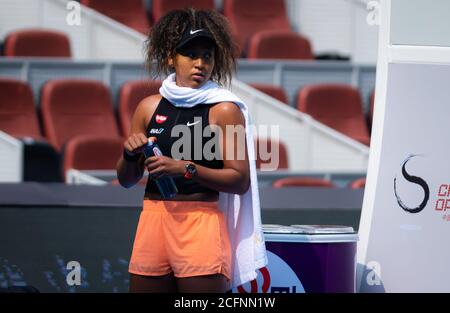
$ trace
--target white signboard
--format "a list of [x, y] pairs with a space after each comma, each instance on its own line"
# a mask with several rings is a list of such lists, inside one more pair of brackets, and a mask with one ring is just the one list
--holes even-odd
[[365, 255], [359, 255], [358, 261], [363, 261], [366, 268], [359, 276], [360, 292], [450, 292], [450, 250], [447, 240], [450, 236], [450, 142], [449, 138], [450, 100], [450, 65], [440, 64], [426, 64], [390, 63], [387, 68], [387, 77], [386, 96], [380, 155], [371, 219], [362, 220], [360, 229], [368, 233], [362, 237], [359, 248], [363, 249]]

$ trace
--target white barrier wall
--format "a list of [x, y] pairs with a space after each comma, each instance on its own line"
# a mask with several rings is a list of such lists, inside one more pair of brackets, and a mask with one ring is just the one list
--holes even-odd
[[[71, 185], [96, 185], [101, 186], [106, 185], [109, 183], [107, 182], [102, 180], [94, 177], [93, 176], [76, 169], [68, 169], [66, 172], [65, 183]], [[114, 177], [115, 176], [117, 175], [115, 171], [107, 171], [109, 172], [113, 172]]]
[[23, 178], [23, 170], [22, 166], [23, 162], [23, 146], [22, 142], [9, 135], [5, 133], [0, 130], [0, 182], [21, 182]]

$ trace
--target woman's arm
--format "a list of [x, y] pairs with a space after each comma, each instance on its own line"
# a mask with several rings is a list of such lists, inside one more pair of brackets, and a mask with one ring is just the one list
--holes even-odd
[[[191, 179], [203, 185], [216, 190], [230, 193], [243, 194], [248, 190], [250, 183], [249, 164], [245, 138], [245, 121], [240, 109], [234, 103], [224, 102], [213, 106], [210, 111], [210, 124], [219, 126], [223, 135], [220, 143], [224, 165], [223, 169], [214, 169], [202, 166], [196, 164], [197, 175]], [[165, 156], [160, 157], [151, 157], [146, 160], [144, 164], [155, 179], [163, 175], [183, 175], [185, 172], [185, 165], [190, 161], [177, 161]], [[226, 127], [240, 127], [244, 132], [242, 135], [244, 139], [242, 145], [237, 138], [227, 134]], [[233, 156], [227, 156], [227, 150], [233, 148], [235, 152]], [[241, 160], [236, 157], [238, 149], [243, 152]]]
[[116, 166], [117, 176], [120, 184], [125, 188], [129, 188], [136, 184], [143, 176], [144, 172], [144, 161], [145, 159], [140, 150], [148, 141], [145, 133], [147, 125], [153, 114], [161, 98], [160, 94], [144, 98], [138, 105], [133, 115], [132, 119], [130, 135], [124, 143], [124, 150], [132, 159], [135, 155], [140, 157], [135, 161], [131, 160], [125, 160], [122, 155]]

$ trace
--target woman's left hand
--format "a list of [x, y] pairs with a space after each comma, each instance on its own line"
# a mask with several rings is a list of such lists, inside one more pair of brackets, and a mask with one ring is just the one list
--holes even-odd
[[156, 179], [165, 176], [170, 176], [183, 175], [185, 171], [185, 161], [179, 160], [175, 160], [169, 157], [165, 156], [152, 156], [145, 160], [144, 164], [148, 171], [151, 179]]

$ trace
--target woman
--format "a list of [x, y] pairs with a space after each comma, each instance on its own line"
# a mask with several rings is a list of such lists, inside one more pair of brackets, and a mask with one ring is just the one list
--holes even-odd
[[[117, 173], [120, 184], [128, 189], [141, 179], [146, 168], [150, 174], [145, 191], [143, 207], [136, 235], [129, 267], [131, 292], [224, 292], [236, 285], [255, 278], [255, 270], [267, 264], [261, 231], [256, 176], [253, 163], [247, 156], [253, 152], [253, 143], [247, 126], [248, 118], [245, 105], [234, 95], [216, 84], [228, 83], [235, 65], [234, 47], [226, 20], [216, 12], [188, 9], [172, 11], [165, 16], [153, 27], [148, 42], [147, 62], [150, 67], [155, 59], [157, 74], [171, 74], [163, 83], [159, 94], [148, 97], [140, 102], [132, 119], [131, 134], [124, 143], [124, 153], [117, 165]], [[259, 257], [244, 254], [241, 258], [258, 259], [251, 269], [246, 266], [239, 266], [237, 247], [253, 250], [253, 244], [243, 243], [239, 236], [257, 240]], [[163, 199], [154, 180], [165, 176], [172, 176], [179, 191], [172, 199]], [[145, 158], [141, 152], [149, 137], [156, 137], [163, 156]], [[194, 135], [178, 154], [174, 148], [180, 138], [174, 135], [176, 127], [182, 127]], [[204, 151], [211, 137], [218, 138], [219, 153], [214, 149], [215, 159], [192, 153], [186, 157], [186, 152]], [[235, 140], [235, 134], [227, 135], [226, 127], [244, 128], [245, 141]], [[214, 126], [219, 136], [203, 136], [203, 129]], [[227, 155], [228, 149], [244, 151], [242, 158]], [[244, 219], [246, 228], [240, 231], [232, 220]], [[233, 207], [235, 202], [233, 197], [241, 197], [240, 211]]]

